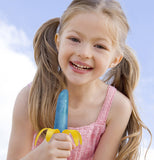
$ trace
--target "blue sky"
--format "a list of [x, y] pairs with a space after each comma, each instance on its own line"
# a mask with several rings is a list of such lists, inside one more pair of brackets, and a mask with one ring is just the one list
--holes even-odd
[[[3, 136], [0, 137], [1, 144], [0, 145], [0, 159], [5, 159], [8, 142], [8, 137], [10, 132], [11, 126], [12, 111], [15, 99], [18, 93], [22, 87], [31, 81], [36, 69], [34, 64], [32, 43], [34, 35], [40, 25], [49, 19], [60, 16], [71, 1], [69, 0], [58, 0], [54, 1], [48, 0], [40, 1], [32, 0], [34, 1], [14, 0], [0, 0], [0, 75], [2, 76], [0, 82], [0, 131]], [[154, 74], [154, 62], [154, 10], [153, 8], [154, 4], [154, 0], [145, 0], [147, 1], [139, 0], [128, 0], [130, 1], [123, 0], [119, 0], [126, 14], [131, 29], [129, 33], [127, 43], [136, 51], [137, 57], [139, 61], [140, 67], [141, 72], [140, 79], [138, 86], [135, 91], [135, 98], [136, 102], [139, 107], [139, 111], [141, 115], [142, 119], [145, 123], [151, 130], [154, 135], [154, 128], [153, 124], [154, 120]], [[145, 141], [149, 138], [144, 134]], [[154, 144], [152, 144], [152, 151], [154, 151]], [[149, 158], [148, 160], [153, 160]]]

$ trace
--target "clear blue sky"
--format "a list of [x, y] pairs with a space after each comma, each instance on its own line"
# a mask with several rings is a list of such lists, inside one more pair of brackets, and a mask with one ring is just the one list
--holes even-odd
[[[139, 84], [135, 92], [136, 101], [139, 107], [139, 111], [144, 122], [151, 130], [154, 135], [154, 124], [153, 126], [154, 118], [154, 59], [154, 0], [119, 0], [126, 14], [131, 29], [129, 33], [127, 42], [136, 52], [140, 64], [141, 74]], [[49, 0], [39, 1], [34, 0], [30, 1], [20, 0], [0, 0], [0, 21], [4, 21], [6, 24], [15, 26], [19, 30], [24, 31], [31, 43], [28, 47], [28, 50], [31, 52], [23, 53], [27, 56], [33, 61], [32, 47], [32, 43], [33, 37], [35, 33], [42, 23], [46, 21], [51, 18], [58, 17], [60, 16], [71, 1], [72, 0], [55, 0], [53, 1]]]

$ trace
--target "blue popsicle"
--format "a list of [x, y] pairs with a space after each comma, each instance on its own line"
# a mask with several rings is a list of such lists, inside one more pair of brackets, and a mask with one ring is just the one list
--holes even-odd
[[69, 130], [67, 129], [68, 125], [68, 90], [65, 89], [61, 91], [58, 97], [57, 103], [55, 116], [54, 129], [48, 128], [44, 128], [40, 131], [36, 137], [35, 142], [35, 147], [36, 145], [40, 135], [45, 131], [47, 130], [46, 137], [46, 141], [49, 142], [53, 134], [60, 133], [71, 134], [76, 146], [80, 145], [79, 144], [79, 140], [81, 145], [82, 143], [82, 138], [80, 133], [76, 130]]
[[58, 97], [57, 103], [55, 116], [54, 129], [59, 129], [60, 131], [61, 132], [66, 129], [67, 129], [68, 123], [68, 91], [69, 90], [65, 89], [61, 91]]

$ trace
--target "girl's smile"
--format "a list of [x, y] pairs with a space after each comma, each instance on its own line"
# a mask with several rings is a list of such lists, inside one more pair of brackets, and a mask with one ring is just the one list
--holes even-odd
[[91, 66], [85, 63], [78, 61], [70, 61], [70, 66], [71, 66], [73, 71], [80, 74], [85, 74], [89, 72], [93, 69]]

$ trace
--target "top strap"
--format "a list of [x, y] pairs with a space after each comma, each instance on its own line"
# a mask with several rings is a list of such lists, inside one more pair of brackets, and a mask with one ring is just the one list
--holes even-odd
[[97, 122], [101, 123], [103, 123], [101, 122], [106, 123], [107, 118], [110, 110], [111, 109], [111, 105], [115, 94], [116, 92], [116, 88], [112, 86], [109, 85], [107, 91], [106, 97], [105, 97], [103, 105], [101, 110], [98, 116]]

